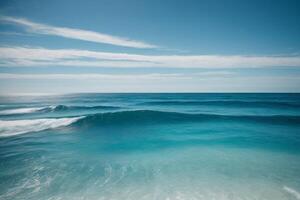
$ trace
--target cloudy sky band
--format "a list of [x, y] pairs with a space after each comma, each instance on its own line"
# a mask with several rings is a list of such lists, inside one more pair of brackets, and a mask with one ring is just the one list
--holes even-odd
[[16, 47], [0, 47], [0, 57], [1, 61], [0, 66], [6, 67], [13, 66], [74, 66], [107, 67], [167, 67], [190, 68], [240, 68], [263, 67], [280, 67], [284, 66], [293, 67], [300, 67], [300, 56], [256, 56], [234, 55], [166, 55], [162, 56], [156, 55], [143, 55], [137, 54], [117, 53], [94, 51], [75, 49], [52, 49], [29, 47], [22, 47], [18, 46]]

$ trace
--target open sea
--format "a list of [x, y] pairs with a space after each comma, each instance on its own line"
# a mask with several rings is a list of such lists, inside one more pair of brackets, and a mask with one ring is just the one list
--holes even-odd
[[300, 94], [232, 94], [228, 93], [156, 94], [78, 94], [43, 96], [0, 96], [0, 200], [6, 200], [295, 200], [300, 199]]

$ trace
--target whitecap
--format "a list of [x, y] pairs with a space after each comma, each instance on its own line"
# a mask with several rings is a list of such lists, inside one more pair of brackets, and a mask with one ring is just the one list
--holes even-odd
[[74, 117], [72, 118], [59, 118], [39, 119], [19, 120], [0, 120], [0, 137], [4, 137], [17, 135], [26, 133], [31, 132], [36, 132], [48, 129], [52, 129], [69, 125], [84, 117]]

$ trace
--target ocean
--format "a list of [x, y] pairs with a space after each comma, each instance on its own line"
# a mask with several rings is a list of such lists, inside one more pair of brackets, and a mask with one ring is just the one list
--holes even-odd
[[0, 96], [0, 200], [157, 200], [300, 200], [300, 94], [262, 94], [198, 93], [164, 94], [82, 94], [27, 96]]

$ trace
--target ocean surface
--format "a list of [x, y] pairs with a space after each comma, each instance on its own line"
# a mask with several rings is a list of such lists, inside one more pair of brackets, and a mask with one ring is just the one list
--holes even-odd
[[0, 200], [197, 200], [300, 200], [300, 94], [207, 94], [83, 94], [40, 96], [20, 96], [0, 97]]

